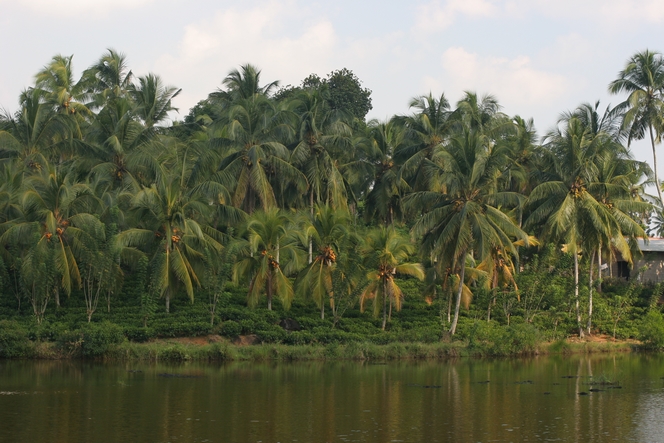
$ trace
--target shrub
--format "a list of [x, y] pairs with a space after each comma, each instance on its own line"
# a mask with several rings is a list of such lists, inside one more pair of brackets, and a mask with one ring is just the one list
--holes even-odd
[[235, 321], [229, 320], [223, 322], [220, 328], [220, 334], [227, 337], [232, 338], [236, 337], [243, 332], [243, 328], [241, 324]]
[[133, 342], [137, 342], [141, 343], [149, 340], [155, 336], [155, 332], [152, 328], [136, 327], [129, 327], [125, 329], [125, 334], [128, 339]]
[[280, 327], [276, 326], [268, 329], [259, 330], [255, 332], [258, 338], [264, 343], [280, 343], [284, 341], [288, 333]]
[[0, 357], [8, 358], [25, 357], [31, 355], [32, 345], [28, 337], [28, 333], [20, 324], [15, 321], [2, 320], [0, 323]]
[[294, 345], [303, 345], [313, 343], [315, 340], [315, 335], [308, 331], [294, 331], [287, 334], [283, 341], [285, 344]]
[[641, 325], [639, 333], [639, 338], [643, 343], [645, 347], [649, 348], [658, 349], [664, 347], [664, 319], [661, 313], [654, 310], [650, 310], [645, 317]]
[[106, 321], [99, 324], [89, 324], [81, 328], [82, 338], [82, 342], [81, 347], [82, 355], [90, 357], [99, 356], [103, 354], [112, 346], [122, 343], [125, 338], [121, 327]]

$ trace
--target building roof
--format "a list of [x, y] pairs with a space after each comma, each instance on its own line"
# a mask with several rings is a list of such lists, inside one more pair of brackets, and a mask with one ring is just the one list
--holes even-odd
[[643, 252], [664, 252], [664, 238], [649, 238], [647, 244], [642, 238], [637, 239], [639, 249]]

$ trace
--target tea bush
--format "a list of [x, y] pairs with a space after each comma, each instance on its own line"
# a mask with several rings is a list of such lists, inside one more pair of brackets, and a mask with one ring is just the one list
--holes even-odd
[[31, 355], [32, 345], [29, 339], [28, 333], [26, 329], [16, 321], [0, 320], [0, 357], [9, 358], [28, 357]]

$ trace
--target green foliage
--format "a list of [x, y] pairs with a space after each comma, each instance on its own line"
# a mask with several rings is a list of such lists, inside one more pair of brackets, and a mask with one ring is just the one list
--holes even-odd
[[471, 325], [464, 332], [469, 344], [469, 351], [480, 355], [495, 356], [499, 356], [532, 354], [536, 352], [541, 340], [539, 331], [534, 326], [527, 324], [517, 324], [504, 328], [492, 323], [481, 321], [477, 321]]
[[26, 329], [16, 321], [0, 320], [0, 358], [12, 358], [27, 357], [31, 356], [32, 344], [29, 339], [28, 333]]
[[236, 337], [242, 333], [243, 328], [241, 324], [235, 321], [227, 320], [222, 323], [220, 330], [220, 334], [224, 336], [232, 338]]
[[654, 310], [650, 310], [642, 321], [639, 333], [639, 339], [641, 340], [645, 347], [655, 349], [660, 349], [664, 347], [664, 318], [661, 312]]
[[89, 324], [84, 326], [81, 330], [82, 343], [81, 348], [82, 355], [86, 357], [93, 357], [100, 356], [107, 352], [110, 348], [123, 342], [125, 338], [122, 328], [119, 326], [106, 321], [98, 324]]

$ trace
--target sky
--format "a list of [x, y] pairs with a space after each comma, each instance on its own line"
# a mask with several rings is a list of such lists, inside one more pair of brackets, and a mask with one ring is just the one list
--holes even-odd
[[[72, 55], [77, 76], [110, 48], [125, 53], [134, 75], [157, 74], [168, 84], [183, 89], [174, 102], [181, 119], [193, 105], [221, 86], [221, 81], [232, 70], [247, 62], [261, 68], [264, 82], [279, 80], [282, 85], [296, 85], [313, 72], [323, 77], [335, 69], [348, 68], [372, 91], [373, 109], [367, 118], [387, 119], [395, 114], [407, 114], [410, 97], [443, 93], [452, 104], [457, 102], [465, 91], [495, 95], [506, 114], [532, 118], [540, 136], [552, 128], [562, 112], [572, 110], [581, 103], [601, 101], [601, 108], [619, 103], [626, 97], [609, 95], [606, 88], [634, 53], [645, 50], [664, 51], [664, 0], [471, 0], [397, 1], [203, 0], [0, 0], [0, 29], [4, 30], [0, 45], [0, 109], [16, 112], [20, 92], [34, 83], [34, 75], [57, 54]], [[649, 144], [643, 142], [633, 145], [634, 157], [651, 163], [652, 156]]]

